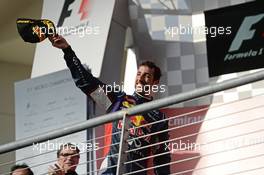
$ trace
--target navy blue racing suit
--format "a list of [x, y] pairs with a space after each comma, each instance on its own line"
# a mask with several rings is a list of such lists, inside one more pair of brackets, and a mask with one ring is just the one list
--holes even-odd
[[[105, 84], [93, 76], [90, 72], [85, 69], [71, 48], [69, 47], [63, 50], [64, 54], [64, 58], [68, 67], [70, 70], [75, 83], [85, 94], [93, 99], [97, 104], [105, 109], [108, 113], [113, 112], [147, 102], [152, 100], [145, 97], [135, 92], [133, 95], [127, 95], [122, 91], [106, 93], [107, 91]], [[168, 122], [165, 121], [143, 127], [140, 125], [146, 124], [165, 119], [166, 116], [158, 110], [153, 110], [141, 114], [130, 117], [130, 126], [129, 139], [135, 138], [142, 136], [142, 137], [128, 142], [128, 149], [135, 149], [159, 142], [165, 141], [169, 139], [169, 133], [165, 132], [158, 134], [144, 137], [145, 135], [168, 129]], [[144, 158], [150, 156], [151, 152], [154, 155], [167, 152], [166, 154], [154, 157], [153, 162], [154, 166], [165, 164], [171, 162], [170, 154], [165, 143], [155, 146], [142, 149], [128, 153], [127, 157], [128, 161]], [[105, 160], [108, 167], [113, 166], [117, 164], [117, 156], [119, 149], [119, 145], [117, 144], [109, 148], [108, 155]], [[127, 164], [126, 167], [126, 172], [131, 172], [143, 169], [147, 167], [147, 159], [136, 162]], [[166, 165], [158, 168], [153, 169], [156, 175], [166, 175], [170, 174], [170, 166]], [[111, 124], [110, 132], [115, 133], [122, 130], [122, 121], [116, 121]], [[120, 134], [113, 134], [111, 137], [111, 144], [120, 143]], [[116, 175], [116, 167], [113, 168], [106, 168], [102, 174]], [[147, 175], [146, 170], [138, 173], [134, 173], [134, 175]], [[139, 126], [140, 128], [134, 128]]]

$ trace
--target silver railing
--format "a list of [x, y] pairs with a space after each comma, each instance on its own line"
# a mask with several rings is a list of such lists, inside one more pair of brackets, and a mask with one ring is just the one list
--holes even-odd
[[[125, 166], [130, 163], [136, 162], [143, 159], [126, 161], [126, 154], [135, 150], [128, 150], [127, 142], [133, 139], [128, 140], [128, 122], [126, 122], [129, 116], [141, 113], [152, 110], [161, 108], [183, 102], [208, 95], [225, 90], [251, 83], [262, 80], [264, 79], [264, 71], [260, 71], [255, 73], [249, 74], [245, 76], [229, 80], [219, 83], [205, 87], [199, 88], [195, 90], [175, 95], [161, 99], [150, 102], [120, 111], [100, 116], [72, 126], [66, 127], [50, 132], [28, 138], [21, 140], [14, 141], [0, 146], [0, 154], [8, 153], [9, 152], [30, 146], [34, 143], [38, 143], [46, 141], [71, 134], [107, 123], [123, 119], [123, 126], [121, 134], [121, 141], [119, 144], [119, 154], [110, 156], [118, 156], [118, 164], [113, 166], [117, 168], [117, 174], [123, 174], [127, 175], [148, 170], [159, 167], [196, 159], [197, 159], [201, 156], [195, 156], [191, 158], [176, 161], [154, 167], [150, 167], [146, 169], [133, 172], [125, 172]], [[166, 141], [154, 144], [139, 148], [137, 149], [143, 149], [160, 144], [185, 138], [190, 137], [200, 134], [202, 134], [198, 132], [178, 138], [174, 138]], [[158, 134], [163, 132], [167, 132], [176, 129], [201, 123], [212, 119], [203, 120], [181, 126], [174, 127], [167, 130], [161, 131], [154, 133], [149, 134], [151, 135]], [[258, 120], [262, 120], [264, 116], [256, 116], [254, 119], [235, 124], [237, 125], [242, 124], [245, 122], [250, 122]], [[180, 173], [173, 173], [176, 174], [186, 173], [194, 171], [194, 169], [190, 169]], [[0, 166], [3, 166], [7, 164], [16, 163], [11, 161], [12, 162], [0, 163]], [[248, 133], [246, 134], [252, 134], [258, 132], [264, 131], [264, 129]], [[194, 112], [199, 112], [203, 110], [207, 110], [208, 106], [204, 108], [199, 110], [193, 111]], [[108, 136], [101, 136], [103, 137], [91, 139], [85, 142], [103, 138]], [[142, 158], [145, 159], [152, 158], [160, 155], [153, 155], [148, 157]], [[224, 117], [227, 115], [219, 115], [213, 119]], [[99, 149], [103, 149], [104, 147], [113, 146], [113, 145], [105, 145]], [[219, 153], [217, 152], [202, 156], [208, 156]], [[104, 159], [101, 157], [91, 161], [94, 161]], [[160, 122], [164, 122], [164, 120], [148, 124], [148, 125]], [[90, 162], [90, 161], [86, 161], [88, 162], [83, 162], [84, 165]], [[227, 137], [224, 139], [230, 139], [233, 137]], [[93, 172], [94, 174], [100, 170], [97, 170]], [[40, 164], [32, 166], [32, 167], [41, 165]], [[230, 127], [233, 125], [225, 126], [226, 127]], [[254, 110], [250, 108], [246, 110]], [[212, 142], [216, 142], [220, 140], [216, 140]], [[241, 148], [249, 146], [245, 145]], [[254, 157], [246, 157], [250, 159]], [[113, 134], [120, 134], [119, 132]], [[80, 154], [86, 153], [85, 151]], [[166, 153], [160, 153], [165, 155]], [[89, 172], [85, 173], [89, 175]], [[48, 162], [42, 163], [47, 164]], [[237, 160], [233, 160], [233, 162]], [[164, 119], [169, 120], [171, 119]], [[238, 137], [239, 135], [235, 136]]]

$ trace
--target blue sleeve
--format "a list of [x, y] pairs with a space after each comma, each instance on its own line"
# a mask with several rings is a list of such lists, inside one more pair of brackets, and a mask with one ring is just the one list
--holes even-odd
[[85, 94], [93, 99], [100, 106], [106, 110], [109, 108], [116, 99], [116, 97], [114, 93], [109, 92], [105, 89], [108, 87], [98, 79], [91, 74], [88, 70], [84, 68], [80, 61], [77, 57], [75, 53], [70, 46], [68, 48], [64, 49], [63, 50], [64, 54], [64, 58], [66, 62], [67, 66], [70, 70], [73, 79], [77, 87], [81, 89]]

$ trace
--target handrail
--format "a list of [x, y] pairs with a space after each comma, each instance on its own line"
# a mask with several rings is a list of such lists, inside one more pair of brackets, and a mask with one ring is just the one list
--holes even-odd
[[33, 143], [37, 143], [42, 142], [78, 132], [83, 130], [101, 125], [107, 123], [117, 120], [123, 119], [124, 114], [129, 115], [133, 115], [144, 112], [168, 106], [196, 98], [204, 96], [211, 94], [228, 89], [259, 81], [264, 79], [264, 71], [260, 71], [258, 72], [249, 74], [245, 76], [232, 79], [223, 82], [208, 86], [199, 88], [192, 91], [186, 92], [161, 99], [142, 104], [128, 109], [104, 115], [91, 119], [81, 123], [78, 123], [73, 126], [66, 127], [49, 132], [21, 140], [16, 141], [5, 144], [0, 146], [0, 154], [10, 152], [22, 148], [32, 145]]

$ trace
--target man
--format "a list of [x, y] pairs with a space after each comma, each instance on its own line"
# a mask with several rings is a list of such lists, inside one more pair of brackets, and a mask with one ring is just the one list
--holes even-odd
[[57, 152], [57, 159], [58, 157], [57, 163], [53, 166], [49, 166], [49, 175], [77, 175], [76, 171], [75, 171], [78, 164], [79, 164], [79, 160], [80, 156], [79, 153], [80, 151], [77, 146], [74, 145], [70, 143], [66, 143], [68, 144], [61, 145], [59, 150]]
[[[135, 84], [135, 93], [131, 96], [127, 95], [123, 92], [119, 91], [113, 91], [109, 92], [108, 86], [107, 86], [95, 77], [84, 68], [66, 40], [61, 36], [48, 37], [49, 38], [53, 46], [63, 50], [66, 63], [70, 70], [75, 83], [86, 95], [90, 97], [98, 104], [106, 110], [106, 112], [112, 112], [120, 110], [150, 101], [153, 99], [153, 92], [152, 87], [158, 85], [161, 74], [160, 70], [153, 62], [145, 62], [140, 65], [137, 74]], [[141, 128], [134, 128], [146, 124], [165, 119], [165, 115], [158, 110], [154, 110], [149, 112], [131, 117], [130, 129], [131, 127], [132, 129], [128, 138], [130, 139], [149, 134], [162, 130], [166, 130], [168, 127], [168, 122], [161, 122]], [[138, 150], [128, 154], [128, 160], [135, 160], [149, 156], [152, 149], [153, 154], [168, 153], [161, 156], [156, 156], [153, 162], [154, 166], [165, 164], [170, 162], [170, 155], [165, 144], [157, 145], [159, 146]], [[108, 155], [105, 160], [106, 170], [101, 174], [108, 175], [116, 175], [116, 167], [112, 167], [117, 164], [117, 155], [119, 148], [118, 144], [120, 141], [120, 135], [117, 134], [113, 134], [105, 145], [116, 144], [106, 151]], [[168, 131], [157, 135], [143, 137], [129, 142], [129, 149], [133, 149], [138, 148], [159, 142], [164, 141], [169, 139]], [[147, 167], [147, 159], [127, 164], [126, 169], [127, 172], [131, 172], [143, 169]], [[110, 134], [115, 133], [121, 130], [121, 121], [117, 121], [110, 124], [106, 124], [105, 131]], [[155, 169], [155, 175], [165, 175], [170, 174], [170, 166], [162, 166]], [[141, 172], [133, 174], [143, 175], [147, 174], [146, 170]]]
[[34, 175], [32, 171], [31, 170], [28, 165], [24, 164], [17, 164], [19, 165], [14, 165], [11, 169], [11, 171], [10, 175]]

